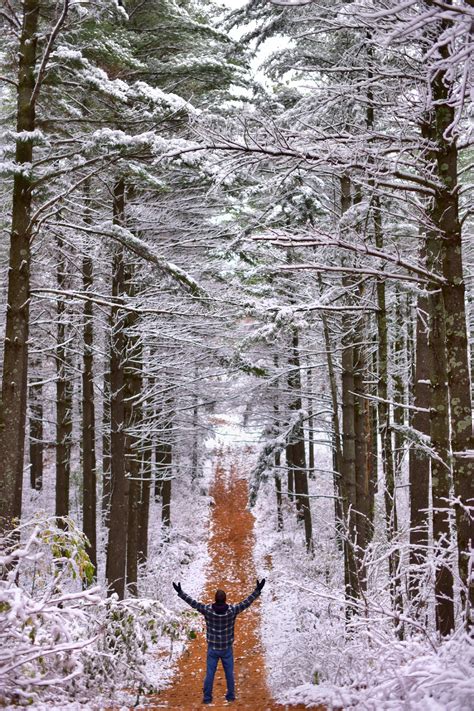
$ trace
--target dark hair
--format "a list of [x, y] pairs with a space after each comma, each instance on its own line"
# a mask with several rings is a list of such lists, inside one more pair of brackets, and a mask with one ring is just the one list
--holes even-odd
[[222, 589], [221, 591], [220, 589], [216, 591], [215, 596], [215, 602], [221, 604], [226, 602], [226, 594]]

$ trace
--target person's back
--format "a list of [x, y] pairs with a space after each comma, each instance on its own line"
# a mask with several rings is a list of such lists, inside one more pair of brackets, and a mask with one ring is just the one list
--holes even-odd
[[233, 649], [235, 622], [237, 615], [249, 607], [260, 594], [265, 582], [265, 578], [261, 581], [257, 581], [255, 590], [248, 597], [235, 605], [227, 604], [226, 599], [226, 593], [222, 590], [218, 590], [215, 595], [215, 602], [211, 604], [204, 604], [195, 600], [182, 591], [180, 583], [172, 585], [180, 597], [193, 608], [203, 614], [206, 621], [206, 637], [208, 645], [206, 678], [204, 684], [204, 696], [203, 703], [212, 703], [212, 690], [215, 673], [219, 659], [223, 665], [226, 677], [227, 687], [226, 700], [231, 701], [235, 700], [235, 694], [233, 664]]

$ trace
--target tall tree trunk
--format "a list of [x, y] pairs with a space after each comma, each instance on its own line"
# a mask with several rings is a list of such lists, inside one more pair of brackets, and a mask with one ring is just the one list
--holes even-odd
[[[82, 447], [83, 469], [83, 530], [89, 541], [88, 552], [91, 561], [96, 569], [97, 565], [96, 515], [97, 501], [96, 459], [95, 440], [95, 413], [93, 361], [93, 348], [94, 344], [93, 331], [93, 307], [91, 301], [86, 300], [84, 304], [83, 320], [83, 361], [82, 384]], [[85, 292], [91, 291], [93, 287], [93, 264], [92, 257], [86, 252], [83, 257], [82, 267], [83, 287]], [[87, 189], [85, 196], [87, 201], [88, 195]]]
[[307, 369], [307, 401], [308, 405], [307, 408], [308, 416], [307, 421], [308, 443], [308, 456], [309, 476], [314, 479], [316, 477], [315, 466], [314, 428], [313, 405], [313, 385], [311, 367], [310, 365]]
[[[137, 429], [142, 418], [141, 407], [139, 401], [142, 390], [142, 349], [140, 339], [136, 332], [138, 324], [138, 314], [128, 313], [125, 320], [126, 346], [126, 358], [124, 372], [124, 394], [125, 398], [124, 415], [126, 429], [125, 448], [126, 476], [129, 482], [128, 522], [127, 545], [127, 585], [129, 593], [133, 596], [137, 596], [139, 507], [141, 486], [140, 477], [140, 459], [139, 452], [140, 440]], [[129, 269], [127, 275], [126, 284], [127, 296], [131, 298], [135, 293], [133, 282], [133, 270]]]
[[437, 288], [430, 294], [430, 341], [432, 369], [431, 374], [431, 415], [430, 420], [431, 444], [437, 456], [431, 460], [433, 515], [433, 538], [435, 546], [436, 563], [435, 586], [437, 628], [442, 635], [448, 635], [454, 628], [453, 576], [449, 554], [451, 536], [449, 510], [449, 503], [451, 495], [451, 476], [449, 450], [449, 419], [445, 416], [449, 411], [449, 400], [447, 382], [447, 367], [445, 345], [445, 319], [443, 295]]
[[[457, 539], [459, 555], [459, 572], [464, 588], [461, 592], [465, 608], [465, 617], [467, 625], [474, 625], [474, 620], [471, 616], [474, 606], [474, 581], [469, 572], [469, 563], [474, 545], [474, 517], [468, 508], [474, 504], [474, 459], [472, 452], [474, 448], [470, 376], [469, 369], [466, 309], [462, 253], [462, 233], [459, 217], [458, 152], [455, 138], [447, 137], [449, 127], [454, 120], [454, 109], [449, 98], [449, 82], [446, 75], [446, 69], [433, 76], [432, 83], [434, 114], [432, 126], [436, 143], [435, 166], [441, 186], [435, 193], [431, 216], [437, 232], [437, 237], [442, 257], [442, 273], [445, 280], [442, 289], [445, 315], [446, 361], [449, 389], [451, 445], [453, 456], [453, 470]], [[440, 47], [440, 54], [449, 60], [448, 47]]]
[[[426, 562], [429, 538], [429, 495], [430, 457], [418, 447], [412, 446], [409, 453], [410, 513], [410, 567], [408, 591], [411, 599], [416, 601], [422, 591], [421, 587], [422, 567]], [[430, 437], [430, 409], [431, 405], [430, 378], [434, 366], [431, 362], [431, 351], [428, 340], [429, 324], [429, 299], [425, 292], [420, 292], [417, 302], [416, 342], [415, 369], [413, 395], [413, 403], [416, 409], [412, 418], [412, 427], [423, 436]]]
[[24, 170], [17, 169], [14, 176], [12, 206], [12, 219], [9, 260], [7, 302], [0, 415], [0, 528], [8, 530], [21, 515], [27, 396], [30, 281], [31, 199], [31, 173], [27, 167], [33, 163], [33, 141], [24, 139], [24, 132], [32, 132], [35, 128], [35, 104], [33, 97], [35, 78], [38, 21], [40, 4], [38, 0], [23, 0], [23, 20], [20, 38], [17, 98], [17, 132], [23, 135], [16, 140], [15, 159], [16, 166], [27, 166]]
[[294, 457], [293, 444], [290, 442], [288, 442], [285, 449], [286, 458], [287, 474], [287, 495], [290, 502], [294, 501], [295, 489], [295, 480], [294, 461]]
[[[375, 501], [375, 495], [378, 479], [378, 444], [377, 437], [379, 429], [379, 413], [378, 402], [369, 403], [370, 434], [369, 443], [370, 458], [368, 462], [368, 495], [369, 501], [366, 508], [368, 519], [367, 531], [371, 540], [374, 529]], [[373, 131], [375, 122], [375, 113], [373, 87], [374, 67], [374, 47], [372, 41], [372, 34], [371, 30], [366, 30], [366, 37], [365, 48], [367, 56], [367, 82], [366, 125], [369, 132]], [[373, 206], [372, 212], [375, 242], [383, 244], [382, 219], [380, 204], [380, 199], [375, 189], [375, 180], [370, 176], [368, 182], [370, 190], [374, 192], [371, 197]], [[385, 311], [385, 283], [383, 278], [377, 281], [376, 286], [377, 300], [382, 299], [383, 307]], [[372, 366], [374, 376], [373, 380], [377, 380], [379, 351], [377, 346], [373, 349]], [[378, 396], [378, 383], [374, 382], [372, 386], [366, 389], [373, 395]], [[379, 327], [377, 322], [377, 335], [374, 340], [378, 345]], [[373, 164], [373, 158], [369, 157], [369, 161]], [[385, 330], [385, 339], [387, 339], [387, 334]], [[388, 344], [385, 343], [385, 351]]]
[[[162, 412], [161, 431], [159, 436], [159, 440], [156, 451], [157, 485], [158, 483], [162, 502], [162, 521], [164, 542], [168, 542], [170, 537], [171, 517], [171, 503], [173, 460], [173, 447], [172, 442], [173, 432], [173, 401], [169, 399], [164, 402]], [[155, 497], [157, 491], [155, 486]]]
[[[128, 507], [128, 482], [125, 475], [125, 440], [124, 385], [124, 370], [125, 348], [124, 317], [118, 306], [112, 308], [112, 327], [110, 353], [110, 415], [111, 427], [110, 442], [111, 464], [111, 486], [110, 519], [106, 567], [106, 575], [109, 589], [117, 594], [120, 600], [124, 598], [125, 588], [127, 533]], [[121, 246], [115, 248], [113, 259], [112, 294], [117, 303], [121, 301], [125, 292], [125, 274], [124, 251]], [[125, 221], [125, 184], [123, 178], [119, 178], [114, 185], [113, 214], [114, 223], [123, 226]]]
[[138, 563], [142, 565], [146, 563], [148, 555], [149, 508], [150, 504], [151, 483], [153, 463], [153, 438], [151, 432], [151, 427], [154, 412], [153, 401], [154, 378], [149, 376], [146, 389], [149, 394], [144, 405], [143, 420], [144, 425], [147, 429], [147, 434], [144, 440], [142, 450], [140, 479], [141, 479], [139, 505], [138, 506], [138, 530], [137, 537]]
[[[385, 281], [383, 277], [377, 279], [376, 287], [378, 311], [377, 310], [378, 364], [378, 419], [380, 431], [382, 468], [384, 480], [384, 496], [386, 529], [388, 542], [393, 541], [398, 529], [395, 478], [395, 458], [393, 446], [390, 406], [388, 401], [389, 395], [389, 370], [388, 363], [389, 351], [388, 328]], [[391, 583], [392, 603], [396, 611], [401, 612], [402, 600], [399, 576], [400, 557], [398, 549], [394, 549], [389, 556], [389, 575]], [[382, 250], [384, 246], [383, 231], [380, 200], [376, 197], [374, 201], [374, 211], [373, 215], [375, 244], [378, 249]]]
[[283, 507], [282, 484], [281, 476], [280, 472], [281, 464], [281, 453], [277, 452], [274, 459], [275, 471], [275, 488], [277, 511], [277, 530], [279, 531], [283, 530]]
[[[275, 453], [274, 462], [275, 470], [274, 475], [277, 512], [277, 530], [279, 531], [283, 530], [283, 499], [282, 490], [281, 467], [281, 452], [279, 451]], [[279, 435], [280, 421], [280, 399], [279, 382], [278, 378], [275, 382], [275, 398], [273, 406], [274, 416], [274, 422], [273, 429], [276, 435]], [[274, 354], [273, 361], [276, 374], [278, 372], [279, 362], [278, 354]]]
[[[394, 365], [393, 382], [393, 398], [396, 403], [404, 404], [405, 396], [405, 389], [404, 384], [406, 376], [404, 357], [406, 352], [405, 341], [405, 323], [406, 315], [404, 312], [404, 302], [401, 291], [396, 284], [395, 297], [395, 301], [396, 313], [395, 317], [396, 327], [396, 335], [393, 346], [393, 361]], [[405, 423], [405, 412], [404, 407], [395, 405], [393, 409], [393, 419], [395, 427], [394, 440], [394, 458], [395, 478], [400, 475], [403, 458], [404, 448], [404, 439], [401, 430]]]
[[150, 503], [152, 464], [152, 442], [145, 441], [142, 457], [140, 497], [138, 508], [138, 527], [137, 540], [138, 564], [142, 565], [146, 563], [148, 556], [149, 507]]
[[[69, 316], [65, 302], [60, 296], [57, 302], [57, 311], [56, 378], [56, 503], [55, 512], [57, 517], [64, 517], [69, 515], [69, 504], [71, 461], [72, 427], [72, 371], [70, 347], [68, 342], [70, 334]], [[67, 270], [67, 265], [64, 253], [64, 246], [62, 238], [58, 237], [57, 242], [58, 249], [57, 274], [57, 282], [59, 291], [65, 291], [68, 285]]]
[[[360, 587], [356, 553], [357, 543], [357, 510], [356, 487], [355, 415], [354, 380], [354, 333], [353, 318], [352, 314], [344, 314], [341, 321], [342, 333], [341, 343], [342, 351], [341, 359], [342, 377], [342, 455], [341, 488], [344, 520], [346, 528], [344, 542], [344, 570], [346, 597], [349, 603], [346, 608], [346, 615], [350, 616], [352, 608], [350, 601], [360, 595]], [[341, 212], [342, 216], [351, 206], [351, 184], [347, 175], [341, 177]], [[344, 276], [342, 280], [343, 286], [349, 289], [353, 288], [352, 278]]]
[[[293, 430], [292, 441], [292, 461], [294, 473], [294, 485], [296, 505], [298, 519], [302, 521], [304, 525], [306, 549], [309, 553], [313, 553], [313, 537], [311, 511], [309, 496], [304, 433], [303, 423], [301, 423]], [[290, 410], [297, 412], [302, 409], [301, 386], [301, 369], [299, 351], [299, 340], [297, 328], [293, 326], [291, 348], [289, 362], [289, 370], [288, 383], [291, 397]]]
[[[446, 317], [443, 291], [437, 283], [429, 284], [429, 313], [430, 383], [431, 397], [430, 422], [431, 446], [436, 454], [431, 461], [432, 504], [433, 508], [433, 540], [435, 551], [435, 582], [436, 620], [437, 628], [441, 635], [448, 635], [454, 628], [453, 576], [449, 551], [451, 541], [450, 508], [452, 478], [450, 448], [450, 433], [448, 368], [446, 348]], [[434, 273], [442, 262], [442, 243], [436, 230], [432, 228], [426, 234], [426, 260], [428, 268]]]
[[[356, 329], [356, 343], [354, 347], [354, 415], [355, 449], [356, 495], [356, 503], [357, 515], [356, 520], [358, 545], [362, 557], [368, 543], [372, 536], [369, 514], [371, 506], [369, 496], [369, 488], [372, 470], [371, 433], [371, 414], [368, 400], [366, 396], [368, 394], [365, 381], [369, 368], [363, 343], [365, 331], [363, 319], [359, 319]], [[366, 576], [362, 560], [358, 562], [360, 584], [366, 589]]]
[[[333, 360], [332, 347], [331, 340], [327, 318], [323, 310], [321, 316], [326, 354], [328, 374], [331, 397], [332, 411], [333, 447], [334, 486], [335, 498], [335, 508], [336, 538], [338, 543], [338, 547], [342, 549], [344, 520], [342, 497], [341, 479], [344, 467], [340, 419], [339, 412], [338, 393], [336, 375]], [[322, 279], [320, 274], [318, 274], [319, 292], [322, 294]]]
[[105, 369], [103, 375], [103, 398], [102, 421], [102, 486], [101, 507], [104, 524], [108, 529], [110, 520], [111, 482], [111, 375], [110, 371], [111, 353], [111, 338], [112, 326], [109, 319], [109, 329], [106, 336], [105, 351]]
[[199, 395], [197, 390], [199, 381], [199, 370], [197, 361], [196, 360], [194, 370], [195, 390], [192, 396], [193, 407], [192, 410], [192, 440], [191, 463], [191, 480], [193, 484], [200, 476], [199, 445], [200, 440], [199, 433]]
[[29, 451], [30, 455], [30, 483], [32, 488], [38, 491], [42, 490], [43, 481], [44, 465], [43, 452], [44, 448], [43, 441], [44, 436], [43, 431], [43, 380], [41, 376], [36, 375], [31, 377], [31, 382], [29, 390], [29, 397], [30, 417], [29, 421], [30, 435]]

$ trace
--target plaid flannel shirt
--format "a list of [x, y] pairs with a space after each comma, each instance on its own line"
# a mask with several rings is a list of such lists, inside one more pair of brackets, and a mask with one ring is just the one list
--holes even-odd
[[211, 604], [206, 605], [195, 600], [185, 593], [181, 593], [180, 597], [193, 608], [204, 615], [206, 622], [206, 637], [208, 645], [212, 648], [218, 650], [224, 650], [233, 644], [234, 638], [234, 629], [236, 616], [250, 606], [260, 595], [260, 591], [256, 588], [246, 599], [234, 605], [229, 604], [226, 611], [220, 614], [214, 611]]

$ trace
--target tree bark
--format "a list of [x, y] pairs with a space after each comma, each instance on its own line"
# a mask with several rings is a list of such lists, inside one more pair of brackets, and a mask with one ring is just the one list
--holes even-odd
[[[110, 353], [110, 385], [111, 389], [110, 406], [110, 420], [111, 426], [110, 441], [111, 463], [111, 489], [109, 534], [107, 550], [106, 575], [109, 589], [117, 594], [120, 600], [124, 598], [125, 588], [127, 533], [128, 507], [128, 482], [125, 475], [125, 451], [124, 374], [125, 342], [123, 314], [117, 306], [112, 308], [112, 327]], [[112, 293], [114, 299], [121, 300], [125, 292], [125, 265], [123, 247], [115, 247], [113, 260]], [[114, 184], [113, 215], [114, 224], [123, 226], [125, 221], [125, 184], [123, 178], [119, 178]]]
[[[157, 484], [159, 485], [159, 489], [162, 502], [162, 521], [164, 542], [168, 542], [170, 537], [171, 517], [171, 504], [173, 457], [172, 433], [173, 423], [173, 405], [172, 400], [167, 400], [164, 404], [162, 414], [161, 430], [156, 451]], [[157, 491], [155, 486], [155, 496]]]
[[101, 507], [104, 524], [108, 529], [110, 521], [111, 481], [111, 375], [110, 371], [111, 353], [111, 334], [112, 326], [109, 319], [109, 330], [106, 336], [105, 357], [105, 370], [103, 374], [103, 398], [102, 421], [102, 490]]
[[[345, 615], [350, 616], [352, 611], [351, 600], [360, 596], [360, 580], [356, 556], [357, 544], [357, 519], [356, 478], [355, 425], [354, 342], [355, 338], [352, 315], [344, 314], [341, 321], [342, 333], [341, 343], [342, 351], [341, 359], [342, 379], [342, 456], [341, 484], [344, 522], [346, 528], [344, 540], [344, 569], [346, 598], [348, 602]], [[341, 212], [342, 216], [351, 206], [351, 184], [348, 176], [341, 176]], [[344, 276], [342, 280], [343, 286], [350, 290], [353, 286], [352, 278]]]
[[[474, 472], [471, 388], [469, 368], [465, 289], [462, 258], [462, 236], [459, 217], [457, 173], [457, 147], [454, 141], [446, 141], [443, 136], [454, 115], [454, 109], [446, 103], [436, 105], [437, 147], [436, 157], [439, 176], [443, 185], [435, 194], [433, 216], [444, 250], [442, 267], [445, 280], [442, 290], [445, 313], [446, 359], [450, 404], [451, 449], [453, 453], [453, 470], [457, 539], [459, 555], [459, 573], [464, 586], [461, 594], [464, 602], [466, 624], [473, 625], [472, 612], [474, 608], [474, 581], [469, 575], [469, 562], [474, 542], [474, 515], [468, 509], [474, 505]], [[434, 92], [435, 100], [442, 101], [445, 97], [443, 87]]]
[[[408, 591], [411, 599], [417, 601], [422, 591], [421, 587], [422, 567], [426, 562], [429, 538], [429, 495], [430, 459], [428, 455], [415, 446], [411, 446], [409, 454], [410, 512], [410, 566]], [[427, 294], [423, 292], [418, 296], [417, 305], [416, 344], [414, 388], [413, 404], [416, 408], [412, 420], [412, 428], [428, 438], [430, 434], [430, 409], [431, 405], [430, 378], [434, 365], [431, 361], [431, 351], [428, 340], [429, 325], [428, 321], [430, 305]]]
[[[199, 479], [201, 472], [200, 468], [199, 447], [200, 438], [199, 437], [199, 395], [197, 389], [193, 391], [192, 399], [193, 403], [192, 414], [192, 441], [191, 464], [191, 480], [193, 484]], [[198, 388], [199, 378], [199, 373], [198, 364], [196, 361], [194, 371], [195, 387]]]
[[313, 387], [311, 366], [307, 368], [307, 401], [308, 405], [307, 409], [308, 413], [307, 425], [308, 439], [308, 455], [309, 477], [313, 479], [316, 477], [315, 466], [314, 428], [313, 405]]
[[294, 501], [295, 489], [294, 457], [293, 444], [288, 442], [285, 449], [286, 456], [287, 476], [287, 495], [290, 502]]
[[38, 376], [34, 376], [31, 378], [29, 402], [30, 400], [30, 417], [29, 421], [30, 431], [30, 441], [29, 445], [30, 455], [30, 480], [31, 488], [40, 491], [43, 484], [44, 463], [43, 456], [44, 451], [43, 438], [43, 390], [42, 377]]
[[453, 578], [449, 556], [451, 535], [449, 515], [451, 488], [451, 475], [449, 451], [449, 399], [447, 383], [447, 366], [445, 346], [446, 339], [443, 294], [437, 289], [430, 294], [430, 345], [433, 368], [431, 372], [431, 415], [430, 420], [431, 444], [437, 456], [431, 460], [433, 515], [433, 536], [436, 560], [435, 587], [437, 628], [441, 635], [449, 635], [454, 628]]
[[[394, 365], [393, 380], [393, 400], [397, 403], [404, 404], [405, 396], [405, 390], [404, 383], [406, 379], [406, 371], [404, 367], [404, 356], [406, 352], [405, 341], [405, 329], [406, 315], [404, 312], [404, 302], [401, 291], [396, 284], [395, 293], [395, 304], [396, 312], [395, 316], [396, 328], [396, 335], [393, 345], [393, 361]], [[405, 425], [405, 412], [404, 407], [395, 405], [393, 409], [393, 419], [395, 427], [394, 438], [394, 460], [395, 480], [400, 475], [404, 451], [404, 437], [399, 429]]]
[[[25, 139], [24, 134], [16, 140], [15, 159], [17, 166], [26, 166], [25, 170], [16, 170], [14, 178], [12, 204], [12, 220], [9, 259], [7, 303], [0, 415], [0, 460], [2, 464], [0, 474], [0, 528], [7, 530], [21, 517], [27, 396], [30, 275], [31, 206], [32, 202], [31, 185], [32, 178], [27, 166], [33, 163], [33, 141]], [[23, 20], [20, 38], [17, 98], [17, 133], [30, 132], [35, 129], [35, 103], [32, 99], [34, 90], [38, 24], [40, 4], [38, 0], [23, 0]]]
[[[294, 486], [297, 515], [298, 519], [304, 523], [306, 549], [309, 553], [313, 553], [313, 533], [307, 474], [304, 429], [301, 422], [293, 431], [291, 444], [292, 452], [292, 463], [294, 474]], [[301, 369], [299, 353], [299, 340], [297, 328], [292, 327], [292, 338], [289, 362], [289, 368], [288, 383], [291, 397], [290, 410], [296, 412], [302, 409], [301, 386]]]
[[[321, 317], [322, 321], [329, 382], [331, 396], [332, 412], [333, 440], [334, 453], [333, 455], [334, 477], [335, 507], [336, 539], [338, 543], [338, 547], [342, 548], [344, 522], [342, 499], [341, 477], [344, 470], [341, 430], [339, 411], [338, 393], [336, 375], [333, 360], [332, 347], [331, 340], [327, 318], [323, 311]], [[320, 293], [322, 293], [322, 279], [319, 273], [318, 280]]]
[[[361, 551], [365, 551], [367, 545], [372, 536], [370, 517], [371, 502], [369, 496], [372, 467], [371, 436], [371, 414], [368, 400], [366, 396], [368, 394], [366, 384], [364, 379], [369, 369], [363, 342], [365, 331], [363, 319], [360, 319], [356, 329], [356, 340], [358, 344], [354, 346], [354, 420], [355, 442], [355, 454], [357, 527], [357, 541]], [[359, 565], [359, 575], [361, 583], [365, 590], [366, 584], [365, 576], [361, 576], [363, 565], [360, 560]]]
[[[450, 508], [452, 477], [450, 449], [450, 423], [448, 369], [446, 349], [446, 317], [443, 290], [435, 283], [429, 285], [429, 341], [431, 370], [430, 375], [430, 392], [431, 398], [430, 421], [431, 446], [436, 454], [431, 460], [431, 474], [433, 517], [433, 540], [435, 552], [435, 580], [436, 624], [441, 636], [449, 635], [454, 628], [453, 576], [449, 551], [451, 539]], [[442, 265], [443, 245], [436, 230], [432, 227], [427, 230], [426, 241], [426, 262], [429, 269], [434, 272]]]
[[137, 538], [138, 564], [142, 565], [146, 563], [148, 555], [149, 510], [151, 487], [152, 451], [152, 446], [151, 442], [145, 442], [142, 458], [140, 498], [138, 509], [138, 531]]
[[[57, 517], [64, 517], [69, 515], [69, 504], [71, 461], [72, 429], [72, 371], [70, 347], [68, 341], [70, 333], [69, 316], [65, 302], [59, 297], [57, 303], [57, 315], [56, 374], [56, 502], [55, 513]], [[57, 282], [59, 291], [65, 291], [68, 286], [67, 266], [64, 254], [64, 244], [62, 238], [58, 237], [57, 242], [58, 249], [57, 266]]]
[[[274, 471], [275, 488], [277, 512], [277, 530], [279, 531], [283, 530], [283, 499], [282, 490], [281, 467], [281, 452], [275, 452], [274, 461], [275, 470]], [[277, 435], [279, 434], [280, 422], [280, 400], [279, 379], [275, 379], [273, 411], [274, 415], [273, 431]], [[275, 373], [278, 373], [279, 363], [279, 359], [278, 354], [274, 354], [273, 359]]]
[[[136, 331], [139, 319], [138, 314], [130, 313], [125, 317], [126, 358], [124, 366], [124, 388], [125, 452], [126, 475], [129, 485], [127, 548], [127, 586], [130, 594], [136, 596], [138, 592], [137, 586], [138, 572], [138, 540], [139, 508], [141, 484], [140, 480], [140, 459], [139, 452], [140, 440], [137, 430], [141, 420], [141, 408], [139, 401], [142, 390], [142, 351], [140, 339]], [[128, 269], [126, 277], [126, 290], [128, 298], [136, 294], [133, 282], [134, 274], [133, 269]]]
[[139, 505], [138, 506], [138, 531], [137, 536], [138, 564], [142, 565], [146, 563], [148, 556], [149, 509], [150, 503], [151, 483], [153, 463], [153, 440], [150, 429], [153, 418], [154, 410], [152, 396], [154, 385], [154, 378], [149, 377], [146, 388], [149, 395], [144, 406], [144, 423], [148, 428], [149, 434], [146, 435], [142, 450], [140, 479], [141, 479]]
[[[378, 370], [378, 419], [380, 431], [382, 468], [384, 481], [385, 522], [388, 543], [392, 542], [398, 530], [398, 524], [395, 479], [395, 456], [393, 444], [390, 407], [389, 402], [389, 347], [386, 296], [386, 286], [384, 277], [377, 279], [376, 289], [377, 293], [377, 328], [378, 346], [377, 350]], [[400, 559], [399, 551], [395, 548], [389, 556], [389, 574], [391, 586], [392, 603], [396, 611], [400, 612], [403, 604], [401, 593], [400, 580], [398, 579]], [[379, 199], [375, 198], [373, 215], [375, 244], [378, 249], [383, 250], [384, 244], [381, 211], [381, 205]]]
[[[82, 385], [82, 448], [83, 470], [83, 530], [89, 541], [87, 551], [93, 566], [97, 568], [96, 512], [97, 506], [96, 456], [95, 445], [95, 413], [93, 361], [93, 307], [91, 301], [85, 301], [83, 316], [83, 362]], [[93, 262], [91, 256], [84, 254], [82, 266], [83, 286], [85, 293], [93, 289]]]
[[274, 475], [275, 483], [276, 504], [277, 508], [277, 530], [282, 532], [283, 528], [283, 505], [282, 486], [282, 482], [280, 473], [281, 461], [281, 452], [276, 452], [274, 461], [275, 467], [275, 477]]

